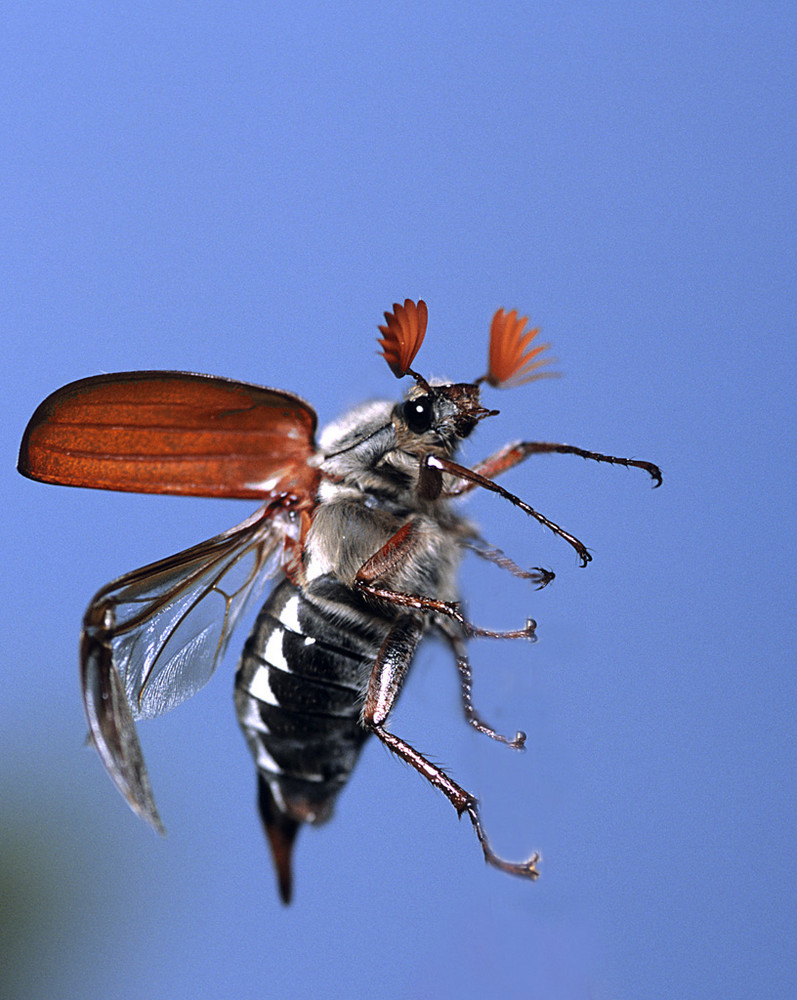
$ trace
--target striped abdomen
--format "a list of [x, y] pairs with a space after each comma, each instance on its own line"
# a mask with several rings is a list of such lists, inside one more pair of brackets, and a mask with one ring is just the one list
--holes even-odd
[[279, 846], [286, 855], [280, 878], [284, 898], [289, 889], [288, 854], [300, 822], [319, 823], [330, 817], [335, 798], [350, 775], [367, 734], [359, 720], [370, 673], [390, 623], [372, 613], [352, 591], [328, 576], [313, 581], [305, 592], [286, 579], [275, 589], [262, 609], [244, 649], [235, 682], [236, 712], [257, 765], [260, 793], [260, 807], [279, 871]]

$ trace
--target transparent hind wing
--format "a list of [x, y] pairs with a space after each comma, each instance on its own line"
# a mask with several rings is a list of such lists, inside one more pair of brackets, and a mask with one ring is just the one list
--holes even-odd
[[93, 599], [85, 615], [81, 646], [81, 684], [91, 737], [112, 780], [134, 811], [160, 832], [164, 831], [154, 802], [135, 727], [135, 719], [156, 717], [179, 705], [207, 683], [221, 659], [231, 633], [250, 601], [259, 595], [265, 582], [283, 567], [287, 547], [299, 537], [299, 519], [271, 503], [238, 526], [182, 552], [132, 572], [105, 586]]

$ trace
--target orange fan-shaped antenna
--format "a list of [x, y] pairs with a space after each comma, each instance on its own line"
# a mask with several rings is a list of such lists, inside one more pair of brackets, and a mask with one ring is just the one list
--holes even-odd
[[546, 342], [530, 349], [530, 345], [539, 332], [538, 327], [525, 331], [529, 317], [518, 317], [516, 309], [506, 313], [502, 308], [495, 313], [491, 324], [488, 372], [476, 382], [485, 381], [495, 387], [514, 387], [540, 378], [553, 376], [558, 373], [538, 370], [554, 360], [550, 358], [540, 359], [539, 355], [551, 346]]
[[383, 356], [396, 377], [400, 378], [407, 374], [415, 375], [409, 367], [414, 359], [424, 339], [428, 318], [427, 305], [422, 299], [417, 304], [412, 300], [406, 299], [403, 306], [397, 303], [393, 304], [393, 313], [385, 312], [386, 325], [380, 325], [379, 329], [383, 336], [379, 340]]

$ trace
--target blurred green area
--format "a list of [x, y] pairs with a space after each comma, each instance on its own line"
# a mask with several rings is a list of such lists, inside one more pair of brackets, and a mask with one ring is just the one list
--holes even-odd
[[102, 939], [104, 921], [116, 922], [115, 905], [112, 894], [106, 896], [102, 889], [111, 871], [111, 851], [98, 851], [96, 840], [86, 837], [86, 830], [91, 828], [92, 806], [74, 795], [67, 781], [58, 786], [56, 773], [46, 782], [17, 768], [13, 774], [2, 775], [3, 803], [0, 825], [0, 997], [4, 1000], [48, 1000], [95, 995], [90, 984], [80, 982], [90, 964], [90, 954]]

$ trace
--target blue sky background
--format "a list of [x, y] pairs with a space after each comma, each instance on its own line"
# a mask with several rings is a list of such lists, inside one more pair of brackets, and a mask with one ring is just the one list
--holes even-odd
[[[30, 3], [5, 9], [0, 34], [2, 329], [3, 666], [0, 676], [0, 910], [4, 996], [38, 998], [484, 997], [537, 998], [793, 997], [796, 987], [794, 510], [795, 12], [792, 4], [280, 3]], [[75, 666], [79, 621], [90, 596], [111, 577], [211, 536], [248, 516], [252, 504], [70, 490], [27, 482], [14, 471], [20, 435], [36, 404], [59, 385], [98, 372], [149, 367], [210, 372], [289, 389], [312, 401], [323, 423], [359, 399], [398, 391], [373, 341], [382, 311], [404, 296], [427, 298], [431, 325], [417, 367], [463, 380], [483, 372], [489, 320], [495, 307], [519, 308], [545, 329], [565, 377], [488, 397], [503, 413], [483, 426], [466, 456], [472, 461], [514, 438], [557, 440], [661, 463], [665, 486], [652, 493], [643, 474], [542, 455], [505, 477], [506, 485], [587, 543], [596, 558], [582, 571], [571, 549], [494, 496], [474, 497], [468, 508], [490, 539], [523, 564], [553, 567], [557, 581], [543, 593], [469, 561], [462, 584], [475, 620], [504, 628], [535, 616], [539, 643], [473, 644], [476, 704], [497, 726], [529, 732], [529, 751], [517, 755], [473, 733], [461, 718], [455, 669], [445, 648], [432, 642], [420, 654], [392, 726], [479, 795], [494, 846], [512, 857], [542, 851], [541, 880], [529, 885], [486, 868], [471, 832], [443, 799], [376, 745], [368, 747], [330, 825], [299, 837], [295, 905], [280, 906], [254, 803], [254, 770], [231, 705], [236, 647], [206, 690], [175, 712], [140, 728], [167, 839], [159, 840], [127, 810], [87, 748]]]

